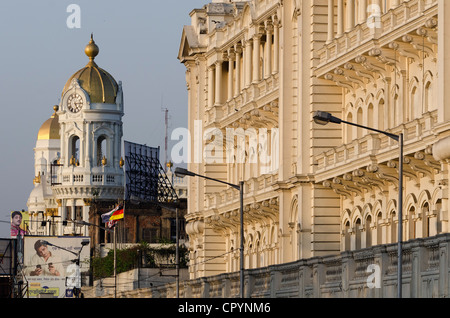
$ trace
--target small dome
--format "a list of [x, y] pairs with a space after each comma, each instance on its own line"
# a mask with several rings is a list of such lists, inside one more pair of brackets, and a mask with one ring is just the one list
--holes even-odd
[[95, 43], [91, 34], [91, 39], [89, 43], [85, 48], [85, 53], [89, 58], [90, 60], [86, 66], [78, 71], [69, 78], [63, 90], [62, 95], [68, 90], [74, 77], [79, 81], [81, 88], [87, 92], [90, 98], [91, 103], [103, 103], [114, 104], [116, 100], [118, 88], [118, 85], [114, 78], [106, 71], [101, 68], [94, 62], [94, 58], [99, 54], [99, 48]]
[[58, 106], [54, 105], [54, 111], [55, 111], [51, 117], [43, 123], [39, 130], [38, 135], [38, 140], [60, 139], [60, 127], [59, 123], [58, 116], [56, 113], [58, 110]]

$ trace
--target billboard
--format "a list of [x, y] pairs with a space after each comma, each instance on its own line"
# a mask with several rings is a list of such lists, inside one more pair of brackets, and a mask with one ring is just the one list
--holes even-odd
[[172, 202], [178, 198], [172, 186], [172, 185], [159, 161], [159, 147], [155, 148], [126, 141], [124, 141], [125, 163], [125, 175], [126, 181], [125, 196], [125, 200], [129, 200], [139, 202]]
[[54, 237], [24, 236], [24, 271], [26, 279], [29, 285], [29, 297], [34, 298], [45, 297], [62, 298], [73, 297], [74, 288], [81, 288], [81, 273], [89, 271], [90, 249], [90, 241], [89, 237]]
[[0, 276], [10, 276], [15, 275], [15, 255], [14, 251], [15, 247], [15, 240], [9, 239], [0, 239]]
[[12, 211], [11, 214], [11, 238], [16, 238], [18, 234], [22, 235], [22, 236], [26, 234], [28, 229], [29, 219], [29, 215], [28, 211], [22, 211]]

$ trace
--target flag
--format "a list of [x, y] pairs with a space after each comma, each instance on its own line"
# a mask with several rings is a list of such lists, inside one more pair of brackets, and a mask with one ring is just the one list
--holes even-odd
[[122, 205], [117, 205], [114, 209], [109, 212], [105, 213], [101, 215], [102, 221], [104, 223], [121, 219], [125, 218], [124, 217], [124, 209]]
[[106, 225], [108, 229], [110, 229], [114, 228], [117, 222], [118, 222], [117, 220], [114, 220], [106, 222]]

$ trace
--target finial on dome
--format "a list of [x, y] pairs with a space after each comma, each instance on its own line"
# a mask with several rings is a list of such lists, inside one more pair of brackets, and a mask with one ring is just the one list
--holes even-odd
[[99, 52], [99, 48], [95, 43], [93, 39], [93, 33], [91, 33], [91, 39], [89, 43], [85, 48], [85, 53], [89, 58], [92, 63], [94, 59], [98, 54]]

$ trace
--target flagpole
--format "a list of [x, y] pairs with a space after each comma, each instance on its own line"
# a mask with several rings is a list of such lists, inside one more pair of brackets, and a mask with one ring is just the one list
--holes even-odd
[[114, 239], [113, 237], [114, 245], [114, 298], [117, 298], [117, 280], [116, 263], [116, 226], [114, 226], [114, 233], [113, 231]]

